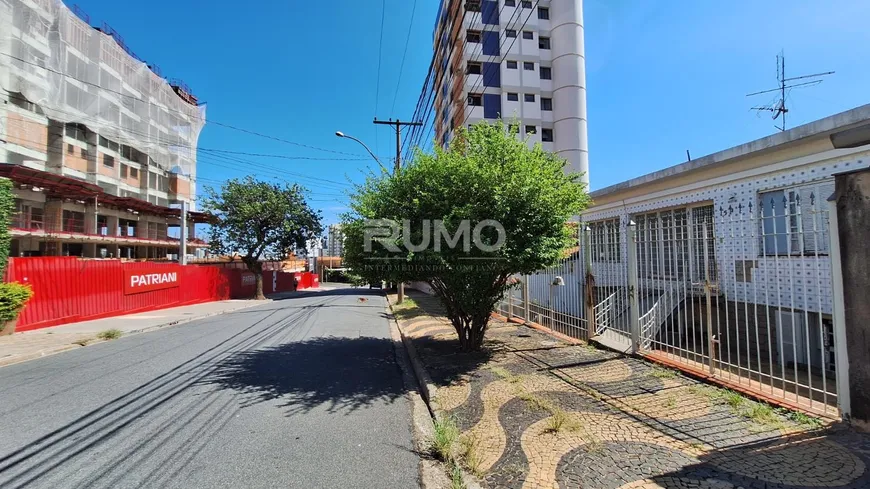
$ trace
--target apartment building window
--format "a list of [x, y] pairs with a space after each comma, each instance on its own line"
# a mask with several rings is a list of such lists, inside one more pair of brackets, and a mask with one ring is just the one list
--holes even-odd
[[466, 11], [479, 12], [480, 12], [481, 7], [479, 1], [469, 0], [465, 2], [465, 7]]
[[86, 137], [87, 131], [86, 127], [81, 124], [73, 123], [66, 123], [64, 130], [64, 134], [68, 137], [75, 139], [82, 142], [88, 141]]
[[540, 79], [545, 80], [551, 80], [552, 78], [552, 72], [550, 67], [546, 67], [542, 66], [540, 68]]
[[551, 129], [546, 128], [542, 128], [541, 137], [542, 142], [553, 142], [553, 130]]
[[127, 178], [128, 176], [128, 166], [124, 164], [121, 164], [120, 167], [120, 174], [121, 178]]
[[522, 8], [532, 9], [532, 1], [530, 0], [523, 0], [521, 3]]
[[138, 180], [139, 175], [138, 174], [138, 169], [133, 167], [130, 167], [130, 177]]
[[74, 154], [74, 149], [75, 147], [71, 144], [67, 144], [67, 153], [70, 154]]
[[99, 140], [99, 146], [101, 146], [117, 152], [120, 148], [119, 144], [104, 137], [100, 135]]
[[34, 103], [29, 101], [24, 95], [19, 92], [9, 92], [9, 98], [12, 104], [13, 105], [28, 111], [33, 112], [40, 115], [44, 115], [43, 111], [38, 105]]
[[524, 94], [524, 101], [527, 102], [534, 102], [535, 100], [535, 95], [533, 94]]
[[88, 153], [87, 149], [81, 148], [80, 149], [80, 156], [83, 158], [87, 159], [88, 157]]
[[519, 100], [518, 95], [518, 93], [507, 93], [507, 100], [510, 101], [517, 101]]
[[545, 49], [549, 50], [550, 48], [550, 38], [548, 37], [539, 37], [539, 49]]
[[110, 168], [113, 168], [115, 164], [115, 160], [113, 156], [105, 155], [104, 153], [103, 158], [103, 165]]
[[534, 35], [532, 31], [523, 31], [523, 39], [526, 39], [530, 40], [534, 39]]
[[526, 124], [525, 129], [526, 134], [537, 134], [537, 127], [533, 125], [527, 125]]
[[529, 71], [534, 71], [534, 63], [532, 62], [525, 62], [523, 63], [524, 67], [524, 70]]
[[538, 7], [538, 18], [544, 20], [549, 20], [549, 8], [543, 7]]
[[518, 65], [517, 61], [513, 61], [509, 60], [506, 65], [507, 67], [507, 69], [517, 69], [518, 67]]
[[509, 7], [515, 7], [516, 5], [516, 4], [515, 0], [505, 0], [504, 5], [504, 6]]
[[480, 43], [481, 41], [481, 35], [480, 31], [474, 31], [468, 30], [470, 31], [467, 31], [466, 41], [470, 43]]
[[550, 98], [546, 98], [542, 97], [541, 100], [541, 110], [544, 111], [552, 111], [552, 99]]
[[516, 38], [517, 36], [517, 31], [512, 29], [509, 29], [505, 31], [507, 39], [508, 38]]
[[482, 106], [482, 95], [478, 94], [469, 94], [468, 97], [468, 105], [471, 106]]
[[470, 62], [467, 64], [467, 68], [466, 73], [469, 74], [481, 74], [482, 72], [482, 63]]

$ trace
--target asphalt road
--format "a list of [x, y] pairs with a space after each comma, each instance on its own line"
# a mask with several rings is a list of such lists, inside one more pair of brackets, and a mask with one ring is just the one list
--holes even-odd
[[418, 459], [413, 450], [410, 411], [384, 313], [385, 299], [366, 290], [344, 289], [309, 293], [257, 307], [95, 345], [0, 369], [0, 488], [105, 488], [150, 487], [207, 488], [304, 487], [391, 488], [418, 487]]

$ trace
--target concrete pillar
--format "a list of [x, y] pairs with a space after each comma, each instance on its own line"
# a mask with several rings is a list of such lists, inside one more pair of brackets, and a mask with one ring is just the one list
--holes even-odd
[[96, 243], [83, 243], [83, 256], [86, 257], [94, 258], [98, 257], [98, 247]]
[[[832, 211], [832, 245], [838, 245], [839, 254], [832, 249], [832, 264], [835, 268], [838, 260], [841, 267], [833, 270], [835, 298], [834, 322], [836, 351], [839, 356], [837, 364], [838, 381], [843, 379], [848, 387], [846, 410], [850, 409], [853, 423], [857, 428], [870, 432], [870, 300], [870, 262], [866, 246], [870, 239], [870, 229], [867, 225], [870, 220], [870, 169], [864, 169], [835, 176], [835, 207]], [[842, 336], [845, 340], [845, 349], [838, 346]]]
[[107, 222], [108, 232], [108, 236], [118, 236], [118, 232], [119, 220], [118, 216], [114, 216], [108, 215], [110, 216], [106, 216]]
[[63, 216], [63, 202], [59, 199], [47, 198], [44, 207], [44, 226], [46, 232], [60, 232], [63, 228], [63, 224], [62, 220]]
[[552, 2], [550, 6], [551, 30], [552, 71], [553, 75], [554, 152], [567, 160], [571, 171], [584, 173], [583, 182], [589, 182], [585, 57], [582, 0], [561, 0]]

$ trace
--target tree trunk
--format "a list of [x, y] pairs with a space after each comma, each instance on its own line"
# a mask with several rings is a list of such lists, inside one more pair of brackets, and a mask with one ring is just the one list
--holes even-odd
[[254, 271], [256, 281], [256, 285], [255, 300], [265, 300], [266, 298], [263, 292], [263, 277], [262, 270], [258, 268], [258, 269]]
[[459, 337], [460, 350], [464, 352], [478, 351], [481, 350], [489, 318], [488, 314], [484, 316], [458, 318], [452, 321]]

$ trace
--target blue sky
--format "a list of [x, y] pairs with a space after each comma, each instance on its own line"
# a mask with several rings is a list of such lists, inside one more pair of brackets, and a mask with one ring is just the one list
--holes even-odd
[[[436, 0], [418, 0], [412, 21], [413, 0], [386, 0], [383, 46], [378, 75], [381, 1], [335, 0], [328, 2], [261, 0], [255, 2], [140, 0], [75, 0], [94, 22], [107, 21], [139, 56], [160, 66], [165, 76], [182, 78], [208, 106], [207, 119], [298, 143], [353, 154], [343, 155], [301, 147], [212, 124], [205, 127], [198, 144], [204, 148], [252, 153], [321, 158], [361, 158], [352, 160], [297, 160], [244, 156], [235, 161], [200, 152], [198, 167], [201, 186], [248, 174], [297, 181], [312, 190], [312, 200], [330, 224], [345, 210], [347, 179], [362, 180], [361, 168], [374, 165], [356, 143], [334, 137], [336, 129], [359, 138], [387, 160], [395, 151], [394, 133], [371, 123], [373, 117], [410, 119], [431, 57]], [[584, 0], [585, 9], [591, 188], [595, 189], [682, 162], [687, 148], [695, 158], [775, 132], [769, 114], [756, 115], [749, 107], [770, 102], [775, 95], [746, 98], [747, 93], [776, 87], [775, 55], [785, 50], [788, 76], [835, 70], [820, 86], [794, 90], [790, 95], [789, 127], [867, 103], [870, 72], [868, 62], [870, 2], [838, 0], [705, 1], [689, 0]], [[412, 25], [404, 68], [399, 80], [399, 70], [410, 24]]]

